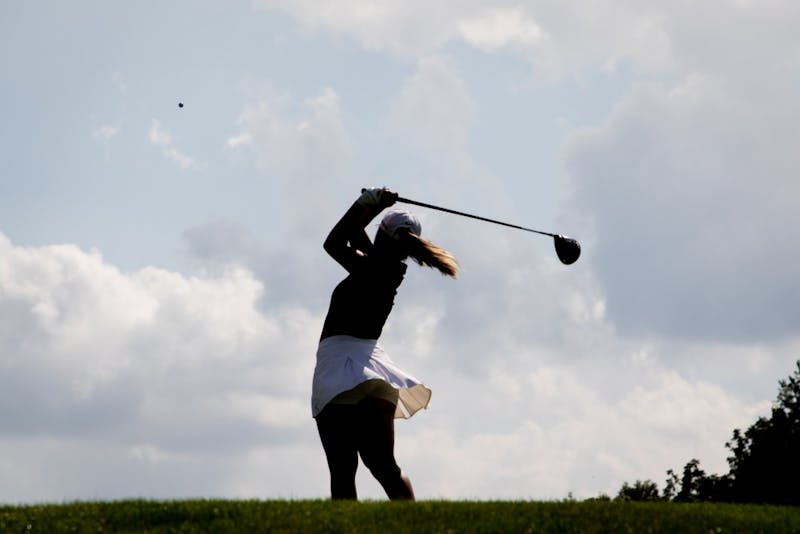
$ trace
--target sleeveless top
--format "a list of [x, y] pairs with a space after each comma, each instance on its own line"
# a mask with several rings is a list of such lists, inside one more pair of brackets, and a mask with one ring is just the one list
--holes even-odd
[[378, 339], [385, 323], [392, 309], [397, 289], [402, 282], [407, 268], [406, 264], [397, 260], [389, 260], [367, 256], [362, 256], [351, 273], [337, 285], [332, 294], [329, 307], [320, 338], [324, 339], [334, 335], [347, 335], [364, 339]]

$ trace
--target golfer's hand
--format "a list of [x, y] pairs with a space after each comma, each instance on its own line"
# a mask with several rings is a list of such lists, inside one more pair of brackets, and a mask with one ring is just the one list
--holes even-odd
[[391, 206], [396, 202], [399, 196], [396, 192], [390, 190], [384, 187], [385, 188], [364, 188], [361, 195], [356, 202], [362, 206], [376, 208], [381, 210]]

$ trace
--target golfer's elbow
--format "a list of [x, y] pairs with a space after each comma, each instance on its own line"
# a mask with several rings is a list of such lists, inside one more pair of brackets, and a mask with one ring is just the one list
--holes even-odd
[[338, 258], [342, 256], [342, 251], [346, 246], [346, 242], [336, 238], [332, 233], [323, 243], [323, 248], [326, 252], [329, 255], [338, 261]]
[[323, 244], [323, 248], [327, 254], [333, 257], [336, 249], [335, 245], [328, 240], [326, 240]]

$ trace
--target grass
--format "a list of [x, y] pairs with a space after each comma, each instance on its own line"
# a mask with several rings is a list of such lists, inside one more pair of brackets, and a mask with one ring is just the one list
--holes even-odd
[[191, 500], [169, 501], [128, 500], [122, 501], [8, 506], [0, 506], [0, 532], [268, 532], [272, 533], [359, 532], [459, 533], [464, 532], [508, 533], [517, 532], [635, 532], [718, 533], [741, 532], [800, 532], [800, 507], [780, 507], [752, 505], [713, 504], [641, 503], [604, 501], [528, 502], [478, 502], [424, 501], [413, 503], [375, 502]]

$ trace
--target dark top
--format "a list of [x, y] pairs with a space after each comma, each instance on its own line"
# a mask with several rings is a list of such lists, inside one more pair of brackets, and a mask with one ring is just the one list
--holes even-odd
[[322, 330], [321, 339], [336, 335], [348, 335], [365, 339], [378, 339], [394, 303], [394, 298], [406, 272], [407, 265], [401, 261], [363, 256], [358, 261], [352, 272], [336, 286], [332, 294], [329, 309]]

